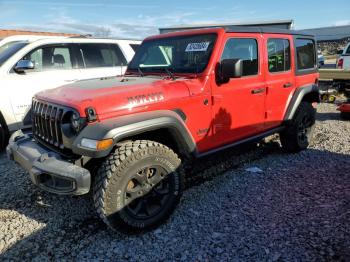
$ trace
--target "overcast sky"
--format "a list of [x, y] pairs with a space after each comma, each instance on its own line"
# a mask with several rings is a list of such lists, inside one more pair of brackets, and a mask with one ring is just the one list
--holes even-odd
[[108, 36], [128, 38], [139, 38], [158, 33], [158, 28], [168, 26], [183, 24], [262, 21], [284, 19], [293, 19], [295, 23], [295, 28], [300, 29], [350, 24], [350, 9], [349, 0], [320, 0], [316, 1], [298, 0], [290, 1], [272, 0], [268, 1], [254, 0], [237, 1], [227, 0], [203, 0], [199, 1], [165, 0], [145, 1], [137, 0], [129, 1], [105, 0], [58, 0], [54, 1], [44, 0], [0, 0], [0, 29], [24, 29], [40, 31], [48, 31], [87, 34], [92, 34], [96, 36]]

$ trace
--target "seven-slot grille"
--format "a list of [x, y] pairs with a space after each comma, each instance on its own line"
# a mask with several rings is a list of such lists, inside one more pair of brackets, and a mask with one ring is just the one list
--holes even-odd
[[60, 107], [60, 106], [44, 102], [39, 101], [34, 99], [32, 105], [33, 130], [33, 134], [38, 139], [62, 149], [64, 148], [63, 143], [61, 125], [62, 127], [62, 119], [65, 113], [70, 110], [64, 107]]

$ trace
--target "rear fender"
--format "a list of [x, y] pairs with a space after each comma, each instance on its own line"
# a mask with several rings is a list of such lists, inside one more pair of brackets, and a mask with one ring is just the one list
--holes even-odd
[[302, 87], [297, 88], [292, 97], [288, 106], [284, 119], [284, 121], [287, 121], [292, 120], [297, 109], [302, 101], [306, 101], [311, 103], [315, 102], [319, 103], [320, 101], [320, 97], [319, 90], [318, 86], [314, 84], [309, 84], [311, 85], [300, 86]]

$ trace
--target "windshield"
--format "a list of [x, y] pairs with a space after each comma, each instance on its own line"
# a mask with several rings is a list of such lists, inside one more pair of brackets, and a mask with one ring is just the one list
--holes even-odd
[[15, 42], [10, 42], [0, 46], [0, 66], [1, 66], [14, 54], [29, 43], [25, 42], [21, 42], [17, 41]]
[[139, 71], [140, 69], [143, 73], [152, 72], [166, 71], [168, 70], [174, 73], [200, 73], [206, 68], [210, 58], [217, 36], [216, 34], [206, 34], [204, 35], [196, 35], [173, 37], [156, 39], [145, 41], [139, 48], [129, 66], [127, 70], [134, 70]]

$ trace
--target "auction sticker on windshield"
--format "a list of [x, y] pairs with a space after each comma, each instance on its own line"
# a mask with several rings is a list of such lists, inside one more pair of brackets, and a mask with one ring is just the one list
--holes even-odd
[[209, 47], [210, 42], [202, 42], [198, 43], [189, 43], [186, 48], [185, 52], [194, 52], [203, 51], [207, 51], [208, 45]]

